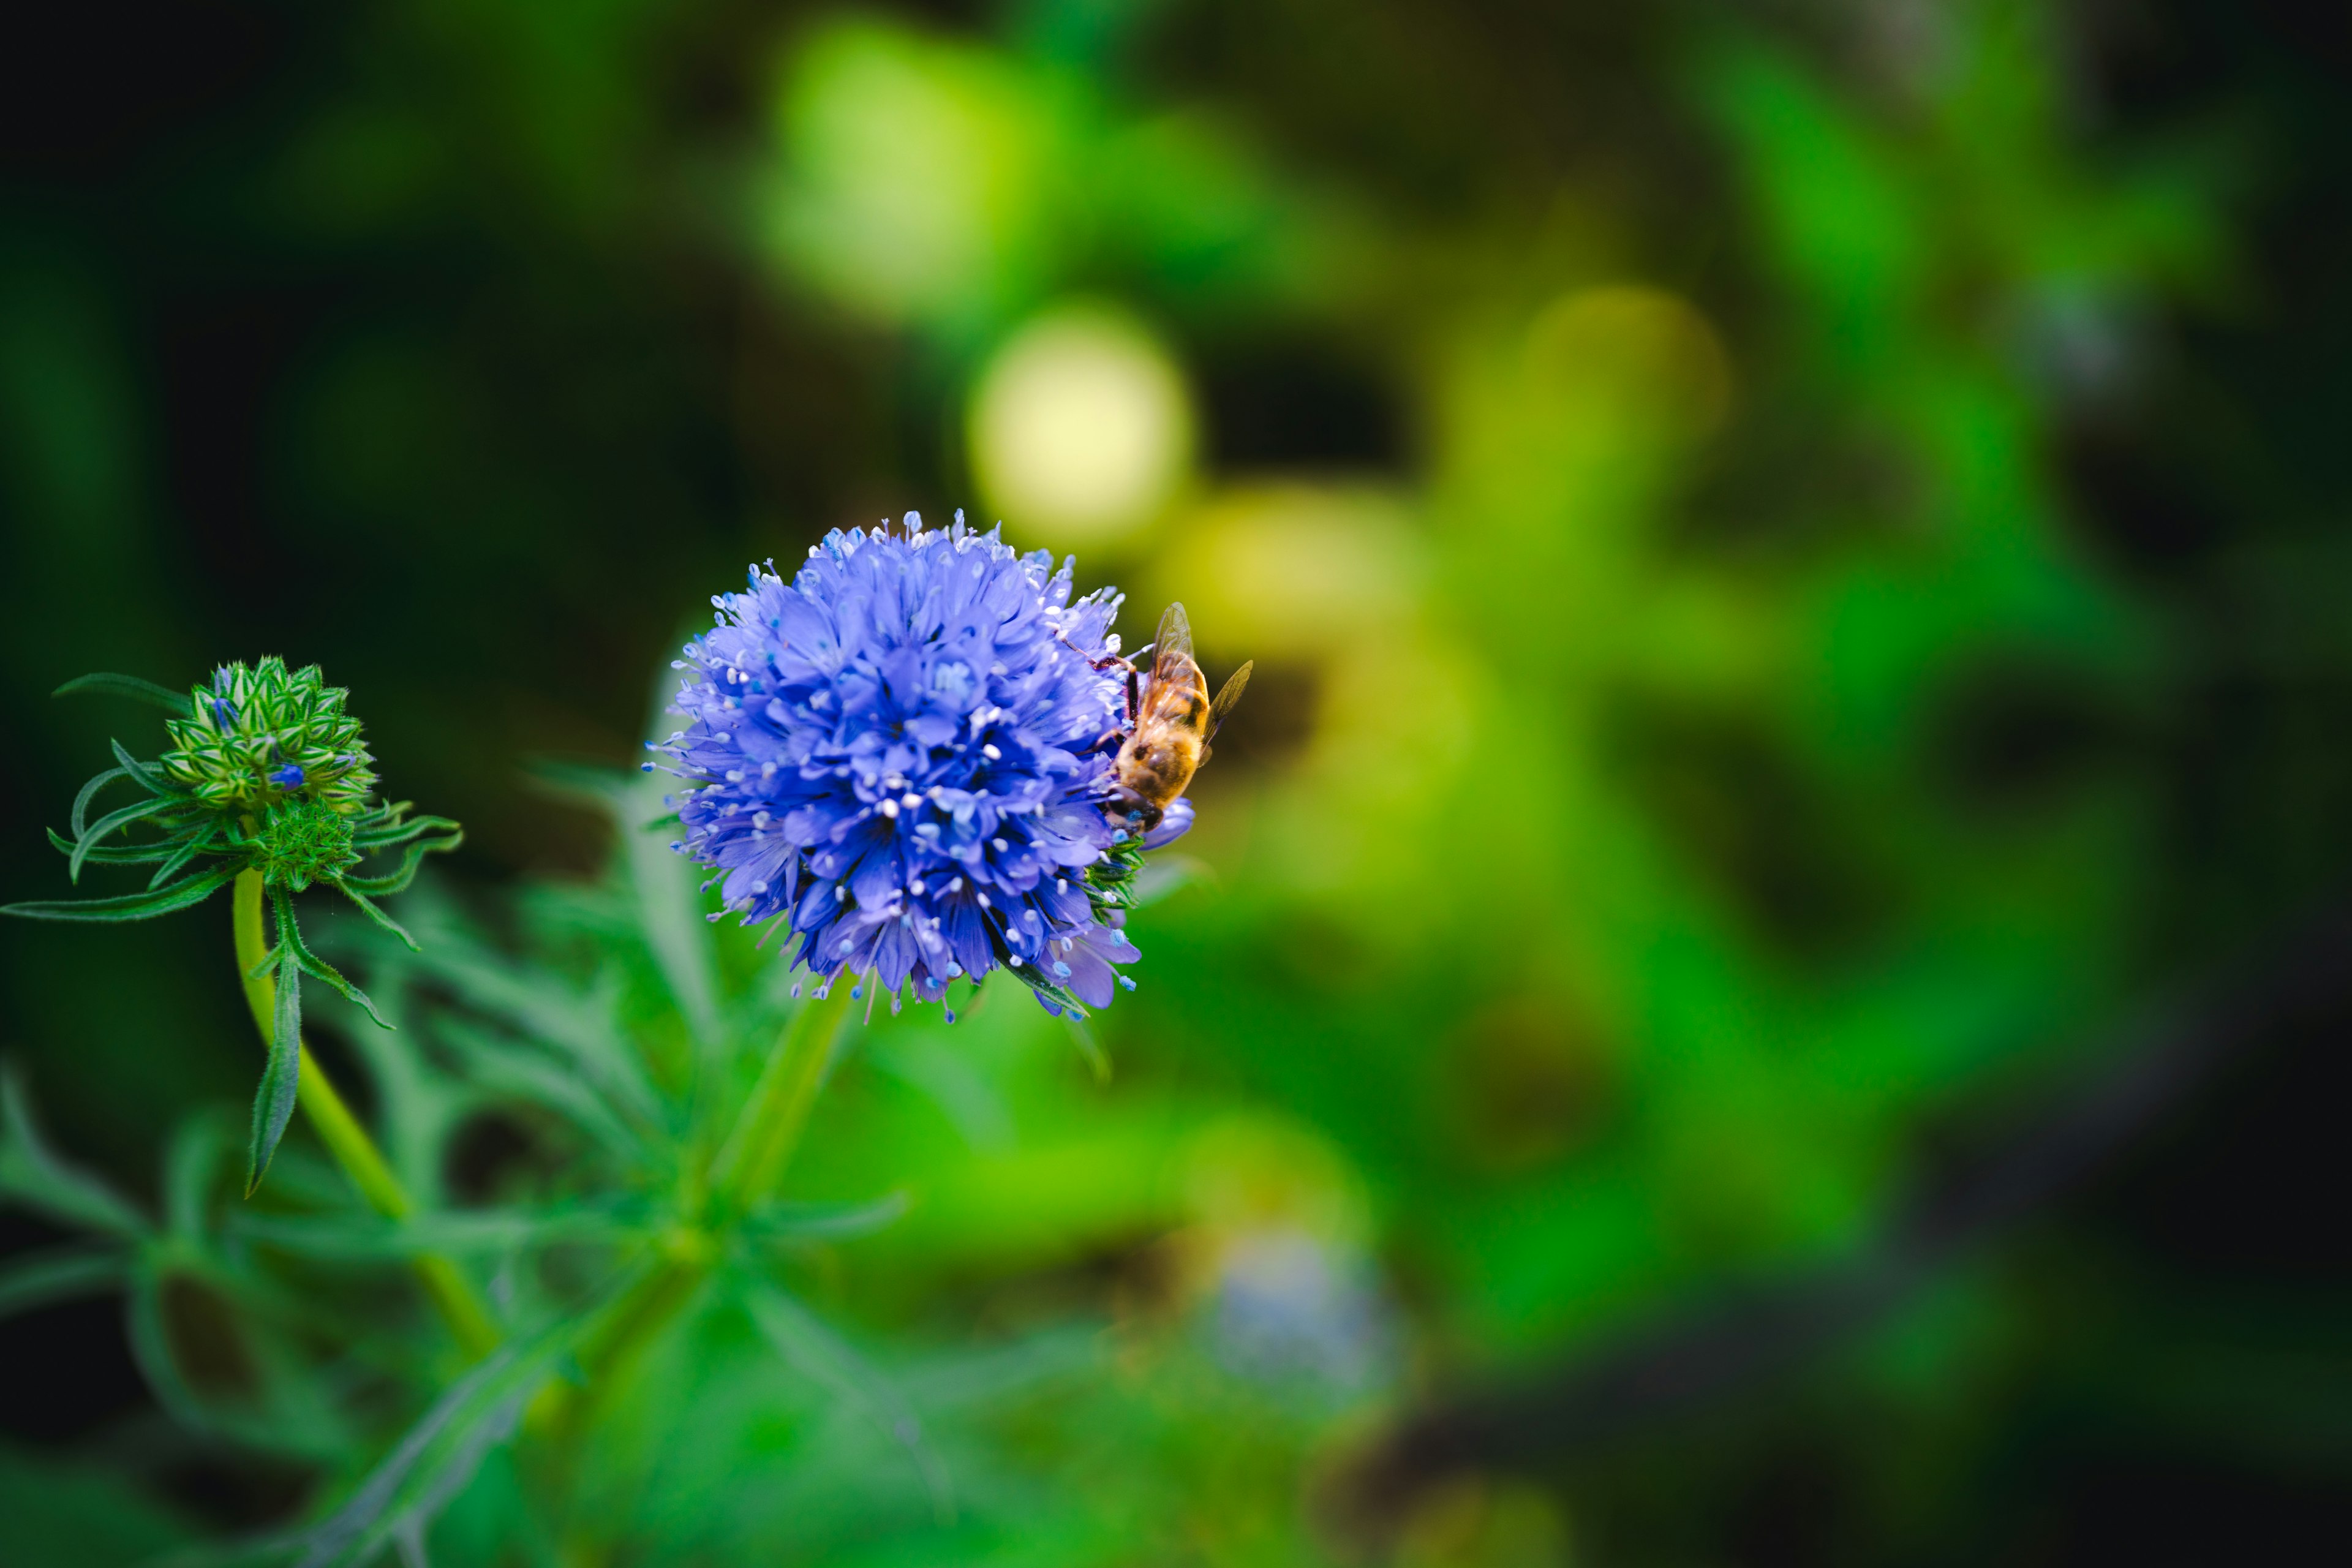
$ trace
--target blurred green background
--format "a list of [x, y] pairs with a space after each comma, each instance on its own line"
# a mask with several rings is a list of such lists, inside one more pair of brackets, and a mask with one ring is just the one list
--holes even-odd
[[[41, 843], [125, 716], [45, 695], [90, 668], [187, 683], [215, 659], [280, 653], [351, 687], [390, 791], [468, 824], [443, 888], [496, 918], [514, 883], [590, 873], [607, 847], [597, 819], [524, 782], [531, 757], [633, 761], [668, 650], [752, 559], [788, 560], [827, 528], [960, 507], [1130, 591], [1129, 641], [1181, 596], [1213, 678], [1254, 657], [1257, 679], [1198, 786], [1197, 875], [1138, 919], [1142, 989], [1103, 1017], [1107, 1085], [1042, 1020], [885, 1036], [844, 1071], [841, 1116], [896, 1130], [887, 1155], [819, 1130], [812, 1181], [909, 1173], [921, 1197], [905, 1226], [841, 1259], [840, 1309], [882, 1332], [945, 1344], [1067, 1318], [1137, 1336], [1126, 1419], [1063, 1434], [1070, 1491], [1097, 1515], [1034, 1561], [1282, 1563], [1349, 1549], [1314, 1501], [1352, 1450], [1420, 1403], [1575, 1366], [1712, 1301], [1860, 1256], [1911, 1194], [2069, 1086], [2128, 1069], [2131, 1027], [2340, 889], [2352, 856], [2352, 28], [2242, 4], [1062, 0], [850, 9], [719, 0], [433, 0], [330, 7], [206, 0], [50, 15], [10, 45], [0, 100], [0, 896], [54, 897], [63, 870]], [[1798, 1364], [1433, 1487], [1380, 1550], [1423, 1563], [2053, 1563], [2231, 1559], [2352, 1522], [2352, 1285], [2341, 1237], [2342, 1008], [2250, 1035], [2122, 1157]], [[0, 931], [0, 1035], [63, 1143], [148, 1192], [163, 1129], [188, 1105], [243, 1099], [256, 1058], [211, 913], [122, 931]], [[302, 1502], [306, 1478], [215, 1445], [159, 1438], [108, 1302], [12, 1320], [5, 1394], [7, 1489], [135, 1485], [124, 1532], [266, 1524]]]

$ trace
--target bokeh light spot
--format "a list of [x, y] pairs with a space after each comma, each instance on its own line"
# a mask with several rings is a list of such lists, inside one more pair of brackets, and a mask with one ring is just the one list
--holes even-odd
[[1175, 492], [1190, 468], [1194, 423], [1184, 379], [1166, 350], [1137, 322], [1107, 308], [1065, 307], [1033, 321], [1004, 345], [981, 375], [971, 402], [968, 429], [973, 473], [992, 509], [1013, 520], [1017, 531], [1064, 544], [1098, 542], [1129, 533], [1152, 518]]

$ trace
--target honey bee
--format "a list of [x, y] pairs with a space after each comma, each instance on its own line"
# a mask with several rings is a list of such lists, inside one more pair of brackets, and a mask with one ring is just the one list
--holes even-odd
[[1189, 621], [1181, 603], [1171, 603], [1158, 626], [1148, 683], [1138, 691], [1139, 671], [1129, 664], [1129, 728], [1115, 761], [1115, 785], [1108, 809], [1144, 833], [1157, 826], [1167, 807], [1186, 791], [1197, 770], [1211, 756], [1210, 742], [1245, 689], [1255, 661], [1244, 663], [1211, 700], [1202, 671], [1194, 658]]

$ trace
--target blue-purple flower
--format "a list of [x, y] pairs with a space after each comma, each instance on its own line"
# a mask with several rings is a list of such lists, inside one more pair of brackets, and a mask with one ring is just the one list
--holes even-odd
[[1124, 909], [1090, 890], [1087, 874], [1129, 844], [1102, 810], [1125, 710], [1125, 678], [1109, 629], [1122, 597], [1107, 590], [1072, 599], [1072, 565], [1041, 551], [1025, 556], [962, 523], [927, 532], [910, 512], [903, 529], [831, 532], [790, 581], [754, 566], [746, 591], [714, 598], [716, 626], [684, 649], [685, 679], [674, 708], [691, 721], [657, 748], [690, 786], [677, 798], [686, 852], [715, 869], [724, 908], [749, 922], [782, 922], [800, 938], [798, 960], [827, 983], [843, 973], [926, 1001], [941, 999], [950, 980], [1011, 967], [1053, 1012], [1107, 1005], [1138, 953], [1123, 932]]

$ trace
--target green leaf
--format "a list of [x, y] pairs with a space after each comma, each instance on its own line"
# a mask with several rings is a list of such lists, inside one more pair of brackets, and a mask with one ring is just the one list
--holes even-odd
[[74, 840], [48, 827], [46, 831], [53, 847], [70, 857], [80, 847], [89, 861], [100, 864], [151, 864], [168, 859], [174, 852], [170, 840], [138, 846], [91, 846], [82, 849]]
[[124, 827], [171, 807], [175, 803], [167, 798], [154, 797], [110, 813], [90, 826], [78, 842], [69, 860], [69, 881], [78, 883], [79, 870], [90, 851], [104, 838]]
[[341, 1509], [321, 1522], [285, 1541], [285, 1548], [301, 1552], [297, 1568], [355, 1568], [373, 1561], [388, 1544], [419, 1542], [432, 1521], [468, 1483], [488, 1451], [512, 1436], [523, 1409], [569, 1348], [575, 1327], [565, 1319], [524, 1344], [502, 1346], [461, 1377], [426, 1410]]
[[0, 1266], [0, 1319], [84, 1296], [104, 1292], [121, 1286], [128, 1277], [127, 1260], [119, 1249], [83, 1246], [21, 1255]]
[[1088, 1016], [1087, 1009], [1080, 999], [1062, 985], [1045, 978], [1040, 966], [1032, 961], [1011, 968], [1011, 973], [1041, 996], [1050, 1001], [1057, 1012], [1066, 1016], [1079, 1019]]
[[646, 1236], [651, 1225], [629, 1221], [607, 1207], [583, 1207], [531, 1212], [509, 1210], [445, 1211], [415, 1214], [394, 1222], [341, 1215], [309, 1215], [245, 1213], [231, 1221], [236, 1237], [309, 1257], [339, 1259], [404, 1258], [428, 1253], [459, 1255], [510, 1253], [577, 1243], [617, 1243]]
[[207, 1231], [205, 1221], [221, 1161], [231, 1146], [231, 1135], [218, 1113], [208, 1111], [186, 1118], [176, 1130], [166, 1154], [163, 1180], [163, 1198], [167, 1230], [175, 1239], [192, 1244], [200, 1240]]
[[425, 854], [455, 850], [463, 841], [462, 830], [439, 839], [423, 840], [409, 844], [398, 868], [393, 872], [378, 877], [345, 877], [342, 883], [366, 895], [382, 896], [404, 891], [412, 883]]
[[118, 779], [130, 776], [129, 771], [118, 766], [100, 773], [86, 782], [77, 795], [69, 817], [72, 838], [77, 842], [85, 837], [85, 823], [88, 807], [96, 795], [109, 784]]
[[116, 740], [110, 739], [110, 744], [118, 763], [133, 779], [154, 794], [173, 798], [180, 803], [193, 803], [194, 798], [189, 791], [155, 770], [157, 765], [134, 757]]
[[205, 825], [202, 829], [174, 850], [151, 879], [150, 889], [159, 886], [194, 859], [195, 856], [207, 850], [219, 831], [219, 825], [215, 822]]
[[370, 899], [352, 887], [347, 879], [341, 877], [331, 879], [331, 885], [345, 895], [368, 919], [403, 942], [411, 952], [422, 952], [421, 946], [408, 931], [386, 913]]
[[132, 1240], [144, 1239], [151, 1228], [143, 1215], [96, 1177], [68, 1163], [50, 1149], [34, 1122], [22, 1083], [12, 1068], [0, 1070], [0, 1193], [60, 1221]]
[[[262, 1452], [316, 1458], [316, 1454], [305, 1454], [309, 1435], [226, 1404], [205, 1400], [181, 1367], [174, 1336], [167, 1323], [166, 1289], [174, 1273], [162, 1249], [151, 1249], [131, 1272], [126, 1327], [133, 1358], [156, 1401], [175, 1419], [192, 1430], [226, 1435]], [[255, 1350], [241, 1327], [232, 1328], [247, 1355]], [[217, 1286], [203, 1275], [182, 1269], [178, 1277], [202, 1280], [208, 1288]]]
[[52, 692], [53, 698], [72, 695], [112, 695], [143, 702], [183, 719], [193, 718], [194, 707], [191, 696], [136, 677], [104, 672], [89, 674], [66, 682]]
[[486, 962], [479, 954], [488, 951], [477, 942], [435, 943], [418, 966], [447, 984], [464, 1003], [508, 1024], [523, 1036], [560, 1050], [572, 1069], [639, 1127], [658, 1128], [667, 1125], [663, 1101], [633, 1043], [614, 1026], [611, 996], [583, 997], [556, 977], [522, 972], [504, 962]]
[[926, 1443], [919, 1416], [890, 1382], [816, 1317], [771, 1284], [748, 1278], [740, 1281], [743, 1303], [757, 1328], [790, 1365], [819, 1384], [905, 1448], [924, 1481], [942, 1519], [952, 1518], [953, 1506], [946, 1473]]
[[790, 1240], [844, 1239], [876, 1233], [900, 1219], [911, 1206], [908, 1194], [902, 1192], [863, 1202], [768, 1202], [753, 1207], [740, 1222], [744, 1232], [756, 1240]]
[[355, 826], [353, 847], [371, 853], [408, 842], [428, 833], [445, 832], [462, 836], [462, 826], [451, 819], [429, 816], [404, 821], [397, 814], [404, 806], [386, 810], [362, 819], [363, 825], [381, 814], [383, 819], [380, 825]]
[[154, 918], [195, 905], [232, 880], [243, 867], [233, 863], [199, 872], [166, 887], [133, 894], [93, 900], [34, 901], [0, 906], [0, 913], [37, 920], [110, 923]]
[[434, 1032], [463, 1058], [467, 1080], [486, 1092], [563, 1116], [629, 1165], [645, 1166], [659, 1163], [658, 1151], [667, 1148], [667, 1141], [633, 1129], [625, 1122], [626, 1108], [616, 1108], [591, 1075], [540, 1051], [509, 1045], [468, 1024], [446, 1016], [436, 1020]]
[[[294, 915], [290, 896], [281, 888], [272, 891], [279, 943], [301, 970], [331, 985], [343, 996], [363, 1009], [379, 1026], [391, 1030], [395, 1026], [381, 1014], [366, 994], [308, 948], [302, 941]], [[287, 971], [280, 965], [281, 976]]]
[[[296, 1105], [299, 1064], [299, 991], [300, 965], [281, 960], [278, 967], [276, 1003], [268, 1059], [253, 1104], [246, 1194], [249, 1198], [258, 1187]], [[285, 931], [281, 926], [281, 953]]]

